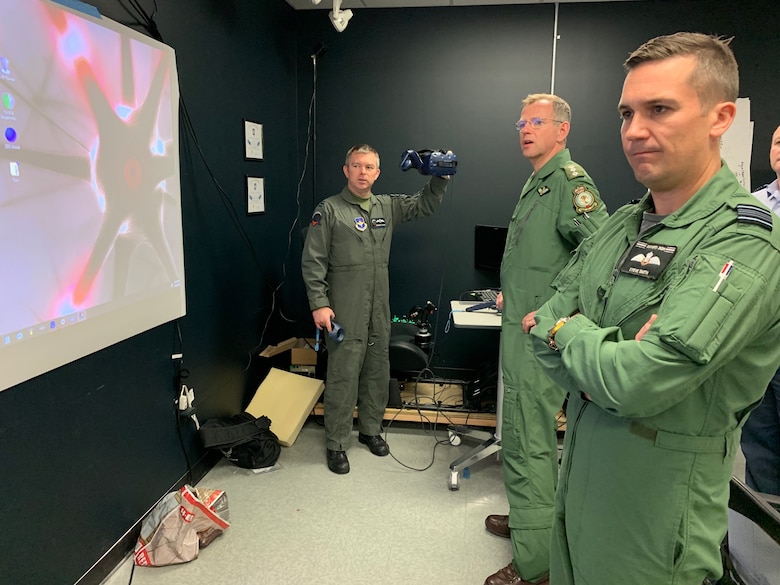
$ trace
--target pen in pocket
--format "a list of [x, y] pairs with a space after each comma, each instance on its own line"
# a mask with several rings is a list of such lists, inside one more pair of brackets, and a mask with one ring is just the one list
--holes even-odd
[[717, 292], [720, 286], [726, 279], [729, 275], [733, 267], [733, 261], [728, 260], [721, 270], [718, 277], [718, 280], [713, 288], [713, 292]]

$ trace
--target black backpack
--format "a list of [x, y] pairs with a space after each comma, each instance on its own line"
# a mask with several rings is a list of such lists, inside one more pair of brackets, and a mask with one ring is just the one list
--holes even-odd
[[251, 413], [244, 412], [233, 416], [208, 420], [201, 427], [199, 432], [204, 445], [207, 449], [218, 449], [229, 461], [242, 468], [257, 469], [274, 466], [280, 456], [281, 448], [277, 437], [270, 429], [271, 421], [266, 415], [256, 419]]

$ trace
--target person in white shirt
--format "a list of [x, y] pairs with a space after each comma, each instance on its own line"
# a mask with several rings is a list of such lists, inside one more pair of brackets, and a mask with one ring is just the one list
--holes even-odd
[[[780, 495], [780, 369], [778, 369], [768, 386], [761, 404], [750, 414], [742, 432], [741, 445], [746, 460], [745, 479], [748, 486], [759, 492], [776, 495]], [[773, 133], [770, 150], [770, 164], [777, 176], [775, 180], [752, 194], [764, 204], [776, 215], [780, 218], [780, 125]]]

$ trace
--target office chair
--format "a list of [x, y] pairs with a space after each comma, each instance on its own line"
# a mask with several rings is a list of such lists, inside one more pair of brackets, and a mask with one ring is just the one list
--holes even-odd
[[728, 533], [722, 549], [724, 565], [724, 577], [711, 585], [768, 585], [780, 583], [780, 512], [777, 507], [780, 506], [780, 497], [755, 492], [736, 477], [732, 477], [730, 484], [729, 513]]
[[415, 380], [428, 365], [428, 354], [415, 342], [415, 337], [419, 331], [419, 327], [413, 323], [393, 322], [391, 326], [391, 334], [389, 343], [390, 385], [388, 407], [395, 408], [403, 408], [400, 382]]
[[391, 322], [391, 327], [389, 347], [389, 356], [391, 376], [398, 379], [416, 379], [420, 373], [428, 367], [429, 356], [433, 343], [429, 320], [438, 308], [431, 301], [427, 301], [424, 306], [415, 306], [410, 309], [408, 320]]
[[391, 376], [398, 379], [414, 379], [421, 371], [427, 367], [428, 359], [428, 354], [415, 343], [415, 336], [420, 330], [417, 325], [410, 323], [397, 322], [391, 324], [391, 332], [389, 346], [389, 356]]

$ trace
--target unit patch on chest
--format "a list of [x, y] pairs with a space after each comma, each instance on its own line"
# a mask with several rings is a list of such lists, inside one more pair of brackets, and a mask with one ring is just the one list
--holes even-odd
[[386, 222], [385, 218], [381, 217], [379, 218], [372, 218], [371, 221], [371, 226], [373, 229], [380, 228], [386, 228]]
[[578, 214], [582, 214], [593, 211], [597, 208], [599, 204], [594, 194], [590, 191], [586, 185], [580, 185], [573, 190], [573, 203], [575, 210]]
[[367, 229], [367, 225], [365, 219], [362, 217], [356, 217], [355, 220], [354, 219], [357, 230], [362, 232], [366, 230]]
[[631, 275], [652, 280], [656, 280], [667, 267], [671, 261], [677, 250], [677, 246], [668, 246], [641, 241], [637, 241], [620, 266], [620, 272]]

